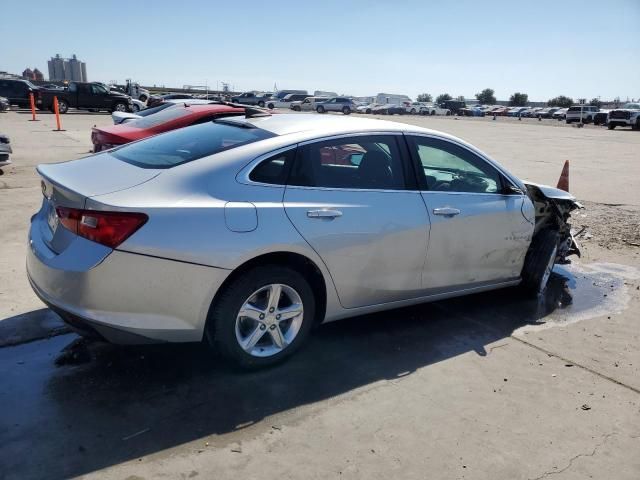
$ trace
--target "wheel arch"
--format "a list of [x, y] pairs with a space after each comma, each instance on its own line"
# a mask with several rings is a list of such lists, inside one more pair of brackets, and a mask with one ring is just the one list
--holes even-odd
[[207, 322], [210, 317], [213, 307], [223, 291], [236, 279], [245, 273], [257, 267], [267, 265], [273, 265], [284, 266], [295, 270], [305, 277], [314, 293], [317, 303], [314, 324], [320, 324], [324, 320], [327, 308], [327, 297], [328, 281], [322, 271], [314, 261], [305, 255], [288, 251], [275, 251], [258, 255], [246, 261], [238, 266], [230, 273], [217, 290], [210, 304], [207, 316]]

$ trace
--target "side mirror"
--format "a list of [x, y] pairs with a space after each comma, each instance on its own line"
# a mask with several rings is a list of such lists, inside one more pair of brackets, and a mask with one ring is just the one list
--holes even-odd
[[503, 193], [509, 195], [523, 195], [524, 193], [521, 189], [516, 186], [512, 184], [508, 184], [503, 188]]

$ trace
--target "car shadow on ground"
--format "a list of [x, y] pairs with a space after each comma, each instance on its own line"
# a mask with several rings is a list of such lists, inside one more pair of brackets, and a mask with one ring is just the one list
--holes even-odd
[[[124, 347], [81, 341], [73, 334], [0, 350], [2, 420], [0, 424], [0, 461], [8, 478], [68, 478], [94, 471], [212, 435], [222, 435], [246, 428], [271, 428], [271, 423], [262, 421], [267, 417], [330, 398], [377, 382], [409, 375], [419, 369], [468, 352], [487, 355], [486, 346], [506, 337], [523, 325], [540, 323], [549, 312], [571, 304], [572, 277], [555, 274], [544, 296], [533, 298], [516, 289], [508, 289], [379, 313], [328, 324], [318, 328], [307, 346], [286, 363], [264, 371], [240, 372], [226, 365], [200, 345], [168, 345], [137, 347]], [[214, 436], [207, 439], [213, 447], [230, 441]]]

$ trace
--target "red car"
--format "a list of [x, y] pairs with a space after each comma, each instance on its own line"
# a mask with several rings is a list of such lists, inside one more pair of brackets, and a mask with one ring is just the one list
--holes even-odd
[[131, 142], [142, 139], [161, 133], [196, 124], [210, 121], [221, 117], [241, 115], [245, 113], [244, 108], [221, 104], [187, 105], [177, 104], [173, 107], [170, 107], [153, 114], [127, 123], [105, 127], [93, 127], [91, 137], [94, 148], [94, 152], [98, 152]]

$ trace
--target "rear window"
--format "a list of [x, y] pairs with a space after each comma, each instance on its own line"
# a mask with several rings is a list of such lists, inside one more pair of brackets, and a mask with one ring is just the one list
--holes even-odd
[[575, 107], [570, 107], [568, 110], [568, 112], [579, 112], [581, 109], [581, 107], [577, 106], [573, 106]]
[[142, 168], [159, 169], [166, 169], [240, 146], [275, 136], [273, 133], [257, 128], [247, 128], [225, 123], [211, 122], [176, 130], [112, 150], [111, 155], [122, 161]]
[[181, 108], [170, 108], [162, 109], [155, 113], [128, 123], [128, 126], [136, 128], [151, 128], [169, 121], [171, 121], [188, 115], [192, 112], [186, 106]]

